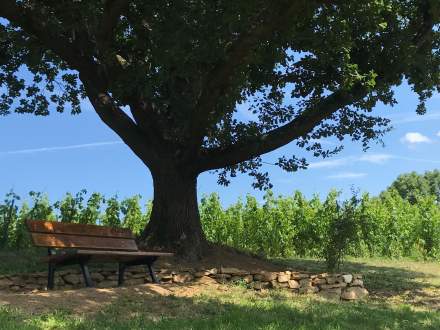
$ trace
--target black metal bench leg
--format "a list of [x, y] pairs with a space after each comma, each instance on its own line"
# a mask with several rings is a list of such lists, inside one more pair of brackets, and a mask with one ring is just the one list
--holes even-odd
[[124, 275], [126, 267], [127, 266], [123, 263], [119, 263], [118, 272], [118, 286], [122, 286], [124, 282]]
[[147, 266], [153, 283], [159, 283], [159, 282], [156, 276], [155, 275], [154, 271], [152, 266], [153, 262], [149, 262], [148, 264], [147, 262]]
[[49, 290], [53, 290], [54, 288], [54, 280], [55, 266], [53, 263], [49, 262], [48, 267], [48, 278], [47, 289]]
[[81, 262], [80, 265], [81, 269], [84, 279], [86, 287], [93, 287], [93, 283], [91, 278], [90, 275], [87, 264], [85, 262]]

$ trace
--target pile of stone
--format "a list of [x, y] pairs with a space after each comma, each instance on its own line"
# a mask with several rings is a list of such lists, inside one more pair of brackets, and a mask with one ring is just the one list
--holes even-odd
[[[193, 282], [204, 283], [236, 283], [245, 285], [255, 290], [280, 289], [285, 289], [298, 294], [317, 294], [329, 299], [356, 300], [367, 297], [369, 292], [365, 289], [361, 274], [333, 274], [325, 273], [317, 274], [288, 270], [280, 272], [258, 271], [250, 271], [227, 267], [205, 269], [181, 269], [177, 270], [161, 269], [156, 274], [162, 283], [189, 283]], [[23, 291], [44, 290], [46, 287], [47, 275], [46, 271], [41, 273], [0, 276], [0, 290]], [[71, 289], [83, 286], [83, 280], [79, 270], [63, 270], [56, 273], [55, 285], [57, 289]], [[113, 287], [117, 285], [117, 271], [109, 269], [92, 269], [91, 274], [92, 279], [97, 287]], [[144, 268], [131, 268], [125, 275], [125, 285], [137, 285], [151, 281]]]

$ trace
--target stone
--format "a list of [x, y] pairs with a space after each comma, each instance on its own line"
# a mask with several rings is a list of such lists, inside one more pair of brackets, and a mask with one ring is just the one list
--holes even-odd
[[362, 287], [364, 286], [363, 280], [359, 279], [354, 279], [350, 284], [350, 286], [357, 287], [355, 286]]
[[212, 268], [210, 269], [206, 269], [206, 273], [207, 271], [210, 275], [214, 275], [218, 274], [218, 269], [216, 268]]
[[67, 274], [69, 275], [64, 275], [63, 278], [65, 283], [74, 285], [77, 284], [81, 283], [81, 279], [79, 275], [73, 274]]
[[113, 275], [106, 276], [108, 277], [106, 278], [107, 280], [116, 281], [118, 280], [118, 275], [115, 274]]
[[242, 277], [240, 276], [232, 276], [230, 279], [231, 282], [240, 282], [242, 281]]
[[173, 282], [176, 283], [186, 283], [192, 281], [194, 278], [194, 276], [189, 273], [180, 273], [182, 274], [177, 274], [173, 276]]
[[217, 282], [214, 278], [207, 276], [203, 276], [201, 277], [196, 279], [196, 282], [200, 284], [216, 284]]
[[313, 285], [318, 285], [327, 284], [327, 282], [325, 278], [316, 278], [312, 280]]
[[291, 276], [290, 274], [284, 274], [280, 273], [277, 278], [278, 282], [281, 283], [285, 283], [289, 281]]
[[311, 279], [302, 279], [298, 282], [300, 283], [300, 287], [310, 287], [312, 286], [312, 282]]
[[318, 292], [320, 290], [316, 287], [310, 286], [308, 287], [300, 287], [299, 289], [299, 293], [302, 294], [310, 294]]
[[362, 299], [368, 296], [368, 292], [365, 288], [357, 287], [349, 287], [345, 289], [344, 290], [341, 295], [341, 298], [345, 300], [355, 300]]
[[281, 283], [277, 281], [273, 280], [275, 281], [269, 282], [271, 283], [273, 288], [288, 288], [288, 282], [281, 282]]
[[332, 284], [339, 283], [340, 280], [336, 277], [334, 276], [330, 276], [326, 278], [328, 284]]
[[261, 290], [269, 288], [271, 284], [268, 282], [264, 282], [256, 281], [258, 282], [253, 282], [252, 285], [253, 289], [257, 290]]
[[158, 274], [160, 275], [158, 277], [161, 282], [171, 282], [173, 279], [173, 275], [169, 274], [163, 275]]
[[221, 267], [220, 269], [220, 273], [225, 274], [236, 275], [234, 276], [248, 275], [250, 274], [249, 271], [243, 270], [237, 268], [229, 267]]
[[26, 283], [22, 280], [24, 279], [20, 276], [10, 276], [9, 279], [16, 285], [21, 286], [19, 285], [23, 285]]
[[142, 273], [134, 273], [131, 277], [135, 279], [145, 279], [145, 278], [147, 275], [145, 271]]
[[92, 281], [96, 282], [100, 282], [100, 281], [104, 280], [104, 276], [101, 274], [97, 272], [93, 272], [95, 273], [91, 273], [91, 277]]
[[301, 285], [297, 282], [299, 281], [293, 280], [289, 280], [288, 283], [289, 288], [292, 289], [298, 289], [300, 286]]
[[231, 278], [231, 275], [229, 274], [217, 274], [213, 276], [215, 277], [214, 278], [218, 281], [216, 282], [223, 283], [224, 283]]
[[145, 274], [146, 270], [144, 267], [130, 267], [130, 272], [134, 274]]
[[2, 278], [4, 279], [0, 279], [0, 289], [4, 289], [9, 288], [12, 284], [13, 286], [14, 282], [6, 278]]
[[343, 273], [342, 278], [345, 283], [351, 283], [353, 279], [353, 275], [349, 274], [344, 274]]
[[336, 283], [332, 284], [324, 284], [320, 285], [320, 288], [325, 290], [326, 289], [338, 288], [342, 288], [347, 286], [347, 283]]
[[9, 290], [12, 291], [16, 292], [21, 291], [22, 288], [18, 285], [14, 285], [10, 287]]
[[320, 296], [326, 299], [333, 300], [340, 300], [341, 296], [341, 292], [342, 292], [341, 288], [331, 288], [333, 289], [322, 290], [318, 293], [319, 295]]
[[116, 273], [115, 271], [103, 271], [99, 272], [104, 276], [107, 277], [112, 275]]
[[247, 275], [242, 278], [245, 283], [248, 284], [252, 282], [253, 282], [253, 276], [251, 275]]
[[262, 281], [264, 277], [262, 274], [256, 274], [254, 275], [253, 276], [253, 280], [256, 281]]
[[265, 282], [269, 282], [277, 279], [278, 275], [278, 273], [276, 272], [270, 272], [262, 271], [261, 274], [263, 278], [261, 279]]
[[309, 274], [301, 273], [292, 273], [291, 275], [291, 279], [298, 280], [309, 278], [310, 278], [310, 275]]

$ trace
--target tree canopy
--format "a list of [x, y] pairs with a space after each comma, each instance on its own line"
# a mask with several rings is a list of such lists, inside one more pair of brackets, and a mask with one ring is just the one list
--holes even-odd
[[[249, 170], [257, 179], [258, 187], [268, 182], [255, 170], [261, 163], [260, 155], [273, 150], [293, 140], [317, 155], [329, 155], [315, 139], [335, 134], [340, 139], [347, 135], [366, 144], [370, 140], [380, 137], [388, 121], [368, 115], [376, 103], [395, 104], [391, 88], [406, 78], [420, 97], [419, 113], [424, 113], [424, 102], [439, 85], [439, 38], [437, 29], [439, 6], [437, 1], [223, 1], [210, 2], [200, 1], [22, 1], [4, 0], [0, 7], [0, 15], [8, 20], [1, 25], [0, 80], [4, 91], [1, 96], [0, 113], [5, 115], [12, 111], [46, 116], [53, 108], [62, 113], [67, 107], [73, 113], [80, 113], [82, 104], [79, 99], [89, 96], [102, 119], [120, 135], [138, 153], [155, 143], [178, 145], [182, 154], [196, 149], [200, 159], [198, 171], [224, 168], [231, 173], [240, 170]], [[236, 105], [247, 101], [257, 120], [244, 121], [235, 118]], [[305, 160], [292, 157], [281, 157], [277, 163], [286, 170], [294, 170], [305, 165]], [[139, 134], [145, 143], [139, 147], [132, 141]], [[130, 107], [131, 117], [121, 110], [122, 105]], [[23, 79], [24, 70], [32, 73], [32, 79]], [[227, 183], [226, 172], [222, 172], [221, 183]], [[146, 158], [154, 158], [154, 147]]]
[[[0, 6], [0, 78], [0, 114], [7, 115], [12, 111], [45, 116], [52, 111], [79, 113], [83, 105], [81, 98], [88, 98], [99, 116], [133, 151], [151, 170], [155, 182], [155, 199], [152, 218], [176, 218], [170, 213], [179, 213], [185, 218], [199, 218], [196, 209], [196, 188], [183, 188], [205, 171], [219, 171], [219, 184], [225, 184], [241, 170], [255, 178], [254, 187], [270, 187], [268, 173], [258, 171], [262, 164], [261, 156], [292, 142], [316, 156], [329, 156], [342, 148], [327, 150], [320, 143], [321, 138], [335, 136], [341, 141], [347, 136], [367, 147], [370, 141], [378, 141], [389, 128], [389, 120], [371, 114], [376, 103], [396, 104], [393, 88], [406, 80], [419, 97], [418, 114], [424, 114], [426, 101], [440, 86], [440, 3], [436, 0], [272, 0], [222, 0], [212, 1], [190, 0], [161, 1], [157, 0], [80, 0], [64, 1], [42, 0], [1, 0]], [[280, 157], [276, 164], [288, 172], [307, 167], [307, 159], [290, 154]], [[180, 192], [174, 191], [174, 198], [183, 208], [172, 210], [169, 192], [156, 192], [166, 186], [182, 187]], [[253, 119], [244, 119], [237, 114], [237, 105], [247, 106]], [[193, 196], [185, 202], [178, 198], [183, 194]], [[188, 238], [188, 231], [178, 236]]]
[[419, 174], [415, 172], [406, 173], [406, 174], [399, 175], [396, 179], [390, 186], [387, 190], [395, 190], [399, 193], [401, 197], [409, 201], [414, 204], [421, 198], [429, 196], [434, 196], [439, 203], [440, 201], [440, 170], [434, 170], [432, 171], [428, 171], [422, 174]]

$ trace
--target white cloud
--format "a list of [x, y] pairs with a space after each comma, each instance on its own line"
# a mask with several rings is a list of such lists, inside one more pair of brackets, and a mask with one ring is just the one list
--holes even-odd
[[318, 168], [331, 168], [338, 167], [342, 165], [344, 165], [352, 161], [353, 157], [348, 157], [346, 158], [342, 158], [336, 159], [326, 160], [310, 163], [311, 164], [307, 167], [314, 169], [313, 168], [317, 169]]
[[440, 131], [438, 131], [436, 135], [439, 137], [440, 137]]
[[328, 176], [327, 177], [327, 178], [332, 179], [353, 179], [362, 178], [367, 176], [367, 173], [348, 172], [343, 172], [341, 173], [336, 174]]
[[440, 164], [440, 160], [425, 159], [421, 158], [416, 158], [400, 156], [396, 156], [393, 158], [408, 161], [420, 162], [424, 163], [439, 164]]
[[405, 136], [400, 140], [404, 143], [407, 143], [411, 145], [423, 143], [430, 143], [431, 141], [428, 137], [420, 133], [416, 132], [409, 132], [405, 134]]
[[65, 146], [45, 147], [32, 149], [23, 149], [19, 150], [7, 151], [0, 152], [0, 155], [4, 155], [27, 154], [31, 154], [45, 152], [59, 151], [76, 149], [93, 148], [104, 146], [115, 145], [121, 144], [124, 142], [120, 141], [111, 141], [107, 142], [100, 142], [84, 144], [73, 145]]
[[368, 154], [361, 156], [359, 159], [359, 161], [363, 161], [376, 164], [382, 164], [391, 159], [395, 157], [394, 156], [389, 154]]
[[348, 165], [352, 164], [356, 162], [364, 162], [376, 164], [382, 164], [395, 157], [390, 154], [366, 154], [361, 156], [350, 156], [343, 158], [334, 159], [318, 161], [316, 162], [310, 163], [309, 168], [315, 169], [326, 168], [334, 168], [339, 167], [344, 165]]
[[429, 113], [431, 114], [421, 115], [414, 114], [408, 115], [402, 115], [388, 116], [389, 119], [391, 119], [391, 123], [394, 124], [402, 124], [418, 122], [431, 121], [440, 120], [440, 113]]

